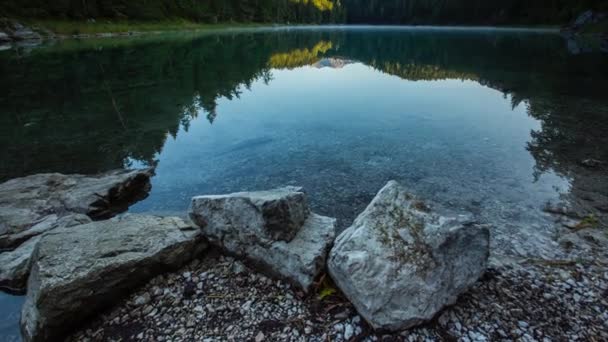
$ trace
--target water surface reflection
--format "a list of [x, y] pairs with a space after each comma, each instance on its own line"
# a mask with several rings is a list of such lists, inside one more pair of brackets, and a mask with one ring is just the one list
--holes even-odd
[[[538, 244], [550, 247], [551, 221], [539, 210], [545, 202], [574, 194], [583, 212], [605, 214], [607, 186], [603, 179], [606, 163], [590, 168], [581, 164], [582, 160], [608, 161], [606, 137], [608, 102], [602, 89], [607, 89], [608, 62], [596, 54], [570, 55], [563, 39], [553, 33], [514, 30], [356, 29], [337, 28], [320, 30], [274, 30], [196, 35], [183, 34], [125, 40], [68, 42], [29, 51], [15, 50], [0, 52], [0, 105], [4, 110], [1, 120], [0, 180], [45, 171], [93, 173], [123, 166], [158, 165], [151, 196], [132, 210], [183, 214], [191, 195], [301, 184], [309, 190], [315, 210], [337, 217], [345, 227], [388, 179], [396, 179], [442, 206], [471, 212], [500, 227], [496, 243], [501, 250], [524, 254]], [[524, 226], [545, 234], [521, 235]]]

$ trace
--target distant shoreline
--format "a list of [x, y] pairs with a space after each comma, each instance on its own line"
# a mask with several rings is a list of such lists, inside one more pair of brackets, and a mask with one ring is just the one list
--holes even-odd
[[448, 25], [444, 26], [438, 25], [381, 25], [359, 24], [321, 24], [317, 25], [305, 24], [237, 23], [204, 24], [187, 21], [153, 21], [149, 22], [133, 21], [92, 20], [84, 21], [54, 20], [39, 20], [27, 19], [10, 19], [16, 22], [21, 23], [39, 34], [43, 40], [83, 39], [92, 38], [106, 38], [148, 35], [183, 32], [196, 32], [249, 29], [292, 29], [296, 30], [303, 29], [336, 29], [355, 30], [359, 29], [386, 30], [435, 30], [468, 31], [521, 32], [560, 33], [560, 27], [556, 26], [472, 26]]

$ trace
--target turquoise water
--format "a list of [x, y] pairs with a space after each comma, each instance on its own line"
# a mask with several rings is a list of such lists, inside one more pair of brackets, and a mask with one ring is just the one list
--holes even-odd
[[[438, 209], [471, 213], [494, 226], [493, 248], [504, 255], [545, 256], [553, 254], [553, 219], [541, 210], [544, 204], [576, 191], [590, 176], [578, 167], [583, 159], [608, 160], [608, 96], [608, 63], [606, 57], [593, 52], [573, 55], [564, 39], [554, 32], [521, 30], [377, 28], [292, 29], [225, 31], [216, 33], [163, 35], [128, 39], [69, 41], [41, 47], [0, 51], [0, 180], [41, 172], [92, 173], [122, 167], [157, 166], [150, 197], [132, 207], [131, 211], [184, 215], [193, 195], [264, 189], [287, 185], [304, 185], [314, 211], [338, 218], [341, 227], [347, 226], [389, 179], [396, 179], [422, 197], [431, 200]], [[15, 323], [0, 324], [0, 334], [16, 334]], [[594, 184], [596, 190], [607, 195], [606, 183]], [[1, 312], [15, 312], [2, 304]]]

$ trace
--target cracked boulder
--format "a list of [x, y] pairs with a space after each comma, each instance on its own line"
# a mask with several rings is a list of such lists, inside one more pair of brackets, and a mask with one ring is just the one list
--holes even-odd
[[125, 215], [113, 219], [94, 222], [71, 228], [57, 228], [42, 236], [32, 258], [32, 268], [28, 283], [28, 291], [21, 317], [21, 330], [25, 341], [57, 341], [89, 317], [110, 305], [117, 299], [162, 272], [174, 270], [197, 257], [206, 246], [199, 230], [179, 218], [138, 215]]
[[443, 307], [455, 303], [457, 297], [478, 280], [485, 270], [489, 254], [489, 232], [488, 227], [469, 222], [465, 217], [447, 218], [430, 212], [429, 207], [409, 194], [396, 181], [391, 181], [379, 192], [363, 213], [358, 216], [352, 225], [338, 236], [328, 258], [328, 271], [333, 280], [355, 307], [361, 316], [376, 329], [392, 331], [406, 329], [432, 319]]
[[32, 237], [63, 225], [62, 218], [74, 214], [81, 214], [89, 216], [93, 220], [106, 219], [127, 210], [129, 205], [146, 197], [150, 189], [150, 178], [153, 174], [152, 168], [142, 170], [116, 170], [97, 175], [66, 175], [54, 173], [33, 175], [10, 180], [0, 184], [0, 251], [14, 249]]
[[251, 264], [259, 266], [260, 270], [273, 276], [282, 278], [303, 289], [308, 291], [314, 280], [324, 268], [326, 257], [336, 233], [336, 220], [311, 213], [304, 192], [298, 187], [286, 187], [267, 191], [237, 193], [225, 195], [198, 196], [193, 198], [190, 211], [190, 217], [201, 229], [205, 237], [211, 242], [231, 254], [247, 259]]

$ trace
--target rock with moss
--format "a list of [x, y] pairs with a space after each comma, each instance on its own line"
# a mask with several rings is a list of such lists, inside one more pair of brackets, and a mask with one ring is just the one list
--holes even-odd
[[206, 246], [199, 229], [179, 218], [128, 214], [113, 219], [94, 222], [70, 228], [58, 228], [44, 234], [40, 239], [32, 257], [32, 268], [28, 283], [28, 290], [21, 317], [21, 329], [25, 341], [61, 341], [64, 335], [88, 318], [113, 304], [116, 300], [160, 273], [176, 269], [199, 256]]
[[489, 228], [472, 222], [465, 216], [450, 218], [434, 214], [428, 206], [411, 195], [395, 181], [390, 181], [377, 195], [365, 210], [336, 240], [328, 258], [328, 271], [335, 283], [355, 306], [358, 311], [374, 328], [393, 331], [409, 328], [432, 319], [442, 308], [455, 302], [458, 296], [478, 280], [485, 270], [489, 255]]

